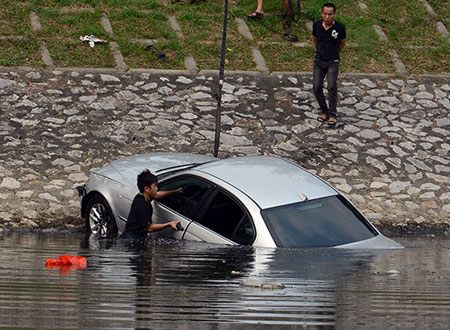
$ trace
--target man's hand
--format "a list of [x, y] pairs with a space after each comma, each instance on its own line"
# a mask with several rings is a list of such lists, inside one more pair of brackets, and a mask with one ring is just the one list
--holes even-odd
[[177, 231], [180, 229], [176, 226], [179, 225], [181, 221], [173, 221], [168, 223], [173, 230]]
[[183, 194], [184, 193], [183, 189], [184, 188], [180, 187], [174, 191], [176, 192], [174, 193]]
[[181, 226], [180, 223], [180, 221], [171, 221], [173, 222], [169, 222], [160, 224], [151, 224], [148, 230], [148, 232], [154, 232], [159, 231], [168, 227], [170, 227], [174, 230], [178, 231], [177, 225]]

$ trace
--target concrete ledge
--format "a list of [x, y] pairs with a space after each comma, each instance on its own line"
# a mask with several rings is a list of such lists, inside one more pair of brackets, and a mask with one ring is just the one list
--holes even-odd
[[54, 71], [69, 72], [73, 72], [90, 73], [88, 72], [97, 73], [103, 73], [116, 74], [121, 73], [115, 68], [88, 68], [70, 67], [55, 67]]
[[23, 40], [26, 38], [23, 36], [18, 35], [20, 36], [0, 36], [0, 40]]
[[193, 56], [187, 56], [185, 59], [184, 64], [185, 62], [185, 66], [190, 73], [194, 73], [198, 72], [198, 68], [194, 58]]
[[236, 20], [238, 27], [238, 32], [246, 38], [250, 40], [252, 40], [254, 39], [245, 21], [241, 18], [236, 18]]
[[111, 41], [109, 44], [111, 49], [113, 53], [114, 58], [116, 63], [116, 67], [119, 72], [123, 72], [127, 71], [128, 67], [125, 62], [121, 52], [120, 49], [119, 44], [118, 46], [117, 42]]
[[265, 74], [269, 74], [270, 72], [269, 68], [267, 66], [263, 56], [262, 55], [258, 48], [254, 47], [252, 47], [251, 50], [253, 55], [254, 61], [255, 62], [257, 67], [261, 72]]
[[55, 67], [55, 65], [51, 56], [50, 55], [45, 42], [43, 42], [41, 46], [42, 59], [45, 65], [50, 69], [54, 69]]
[[[226, 75], [234, 76], [239, 75], [258, 76], [263, 75], [261, 72], [257, 71], [239, 71], [225, 70], [224, 73]], [[201, 70], [200, 69], [199, 74], [212, 75], [219, 75], [219, 70]]]
[[[104, 72], [122, 74], [115, 68], [97, 68], [91, 67], [87, 68], [73, 67], [55, 67], [54, 69], [30, 67], [28, 66], [0, 66], [0, 72], [27, 71], [45, 72], [62, 71], [96, 72]], [[393, 78], [398, 77], [403, 79], [411, 77], [418, 78], [424, 78], [428, 79], [433, 77], [441, 79], [442, 78], [450, 78], [450, 74], [416, 74], [412, 73], [406, 76], [401, 75], [398, 73], [368, 73], [346, 72], [340, 72], [339, 77], [362, 77], [387, 78]], [[312, 72], [279, 71], [275, 71], [268, 74], [264, 74], [258, 71], [225, 70], [225, 75], [262, 76], [291, 75], [312, 75]], [[174, 70], [152, 69], [140, 69], [130, 68], [125, 72], [134, 73], [152, 73], [172, 75], [173, 74], [181, 74], [190, 75], [193, 73], [188, 70]], [[198, 75], [218, 75], [220, 70], [201, 70], [195, 73]]]
[[152, 69], [129, 69], [128, 72], [131, 73], [145, 73], [163, 75], [165, 74], [170, 75], [188, 75], [193, 74], [188, 70], [172, 70]]

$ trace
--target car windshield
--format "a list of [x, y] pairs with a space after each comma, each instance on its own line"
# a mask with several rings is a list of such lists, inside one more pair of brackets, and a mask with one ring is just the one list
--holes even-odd
[[278, 247], [328, 247], [346, 244], [374, 237], [378, 234], [361, 214], [342, 196], [337, 195], [328, 197], [266, 209], [262, 211], [262, 215]]

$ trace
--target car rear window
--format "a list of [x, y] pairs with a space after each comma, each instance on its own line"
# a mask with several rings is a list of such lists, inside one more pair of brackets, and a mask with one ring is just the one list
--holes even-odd
[[284, 247], [328, 247], [346, 244], [374, 237], [378, 234], [363, 216], [342, 196], [337, 195], [328, 197], [266, 209], [262, 211], [262, 215], [267, 226], [272, 235], [277, 246]]

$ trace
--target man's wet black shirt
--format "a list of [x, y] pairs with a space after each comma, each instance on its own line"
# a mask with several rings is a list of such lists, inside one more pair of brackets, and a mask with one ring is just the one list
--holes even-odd
[[152, 218], [153, 208], [150, 201], [146, 200], [143, 194], [137, 194], [134, 199], [131, 206], [126, 225], [123, 235], [126, 237], [132, 237], [141, 238], [146, 236], [149, 228], [152, 223]]

